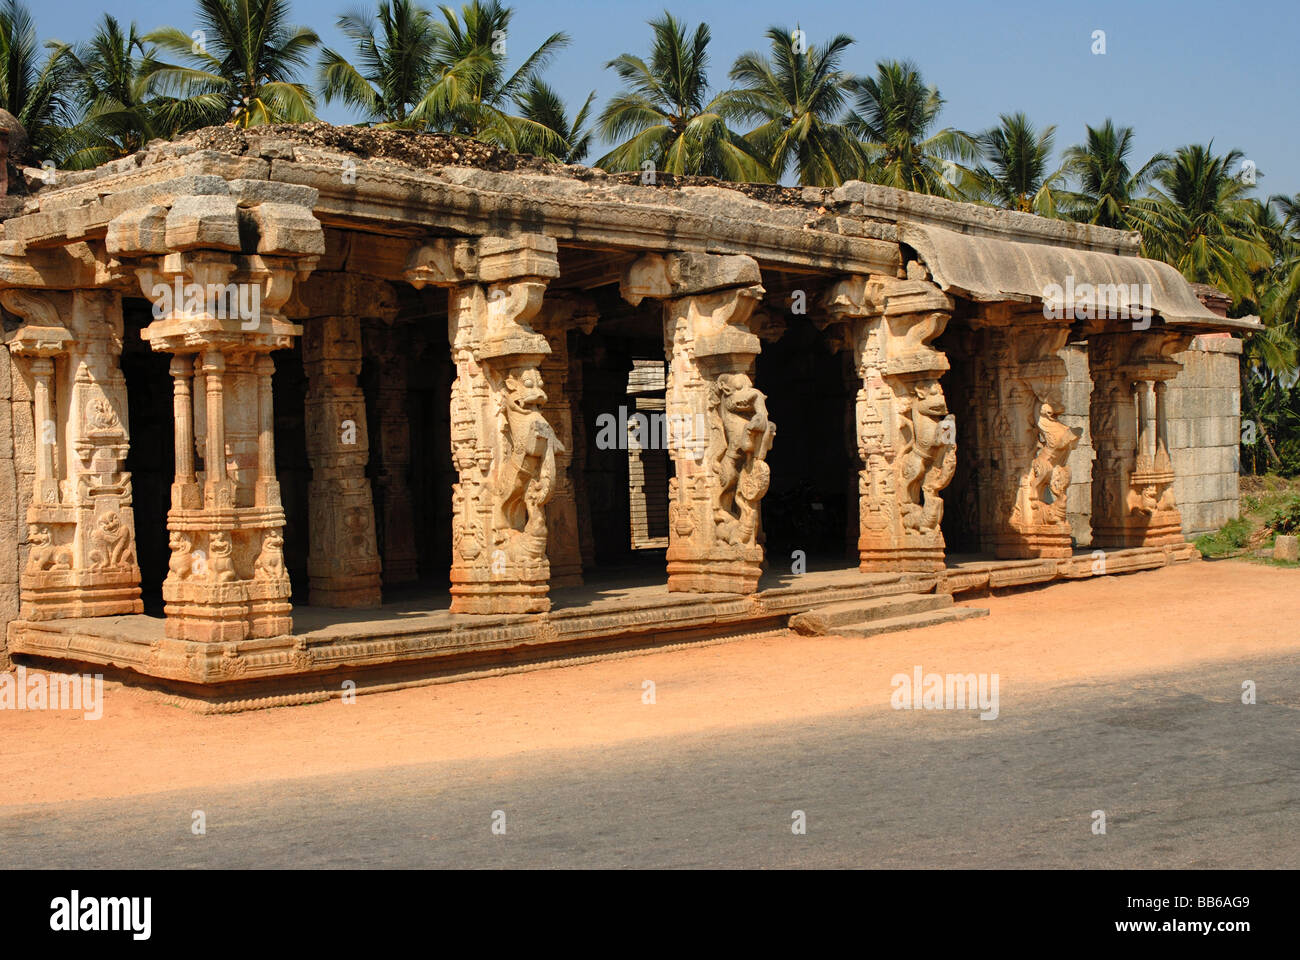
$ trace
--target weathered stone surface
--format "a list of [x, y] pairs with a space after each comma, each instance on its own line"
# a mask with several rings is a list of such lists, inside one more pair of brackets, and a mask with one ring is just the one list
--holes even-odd
[[169, 249], [180, 251], [198, 248], [239, 251], [240, 247], [236, 200], [228, 196], [190, 196], [176, 198], [166, 218], [166, 244]]
[[1287, 535], [1280, 534], [1275, 537], [1272, 557], [1276, 560], [1295, 563], [1300, 561], [1300, 538], [1295, 535]]
[[251, 229], [250, 246], [259, 254], [286, 256], [319, 256], [325, 252], [324, 235], [319, 221], [312, 215], [309, 207], [296, 204], [276, 202], [264, 202], [250, 208], [241, 210], [239, 215], [241, 224], [248, 224]]

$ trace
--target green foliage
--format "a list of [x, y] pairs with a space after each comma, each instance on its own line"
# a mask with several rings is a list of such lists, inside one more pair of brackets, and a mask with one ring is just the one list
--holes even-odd
[[1295, 534], [1300, 533], [1300, 494], [1292, 494], [1285, 501], [1273, 508], [1264, 524], [1276, 534]]
[[1211, 534], [1204, 534], [1195, 541], [1195, 546], [1205, 556], [1215, 558], [1227, 556], [1237, 553], [1246, 547], [1253, 529], [1252, 522], [1244, 517], [1228, 521], [1219, 531]]

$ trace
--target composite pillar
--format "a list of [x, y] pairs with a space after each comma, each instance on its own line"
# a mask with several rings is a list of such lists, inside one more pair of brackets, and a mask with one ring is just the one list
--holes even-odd
[[[284, 563], [284, 511], [274, 469], [274, 423], [270, 352], [289, 347], [302, 328], [286, 320], [281, 311], [296, 282], [306, 277], [324, 249], [322, 229], [306, 206], [270, 202], [242, 209], [231, 196], [176, 197], [169, 210], [151, 206], [133, 210], [109, 223], [108, 251], [129, 265], [153, 306], [154, 319], [141, 334], [154, 350], [172, 354], [176, 467], [167, 522], [172, 553], [163, 587], [166, 638], [224, 646], [215, 653], [190, 652], [197, 672], [213, 667], [226, 676], [243, 666], [233, 644], [243, 640], [283, 636], [292, 632], [289, 578]], [[240, 251], [247, 241], [257, 252]]]
[[0, 297], [6, 308], [26, 322], [6, 339], [10, 352], [31, 378], [33, 479], [26, 517], [28, 556], [20, 575], [21, 619], [32, 620], [138, 613], [142, 611], [130, 474], [123, 469], [130, 443], [125, 382], [119, 364], [123, 328], [119, 293], [107, 290], [33, 291], [8, 289]]

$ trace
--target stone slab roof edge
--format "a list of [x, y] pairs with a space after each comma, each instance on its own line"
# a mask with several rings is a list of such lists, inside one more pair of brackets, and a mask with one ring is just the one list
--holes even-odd
[[1050, 219], [1038, 215], [956, 200], [858, 181], [851, 181], [832, 191], [832, 200], [839, 204], [848, 204], [857, 215], [887, 221], [932, 224], [967, 234], [1135, 256], [1140, 255], [1141, 239], [1139, 233], [1061, 219]]
[[1222, 318], [1201, 304], [1189, 282], [1172, 266], [1157, 260], [1045, 244], [967, 235], [933, 225], [899, 221], [899, 240], [915, 249], [943, 291], [979, 302], [1042, 302], [1045, 290], [1053, 284], [1064, 287], [1069, 277], [1075, 285], [1149, 285], [1151, 309], [1168, 324], [1185, 324], [1204, 329], [1250, 331], [1261, 329], [1258, 317]]

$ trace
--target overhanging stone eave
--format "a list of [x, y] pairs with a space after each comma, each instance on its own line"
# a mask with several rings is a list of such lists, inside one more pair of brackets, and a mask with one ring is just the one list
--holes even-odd
[[1204, 307], [1189, 284], [1174, 267], [1162, 262], [1134, 256], [965, 234], [930, 224], [899, 221], [897, 228], [900, 242], [914, 248], [942, 291], [978, 303], [1043, 303], [1050, 287], [1060, 288], [1062, 294], [1086, 284], [1094, 287], [1109, 285], [1126, 290], [1138, 287], [1148, 299], [1145, 305], [1168, 325], [1187, 327], [1194, 331], [1252, 331], [1261, 328], [1257, 317], [1224, 318]]

